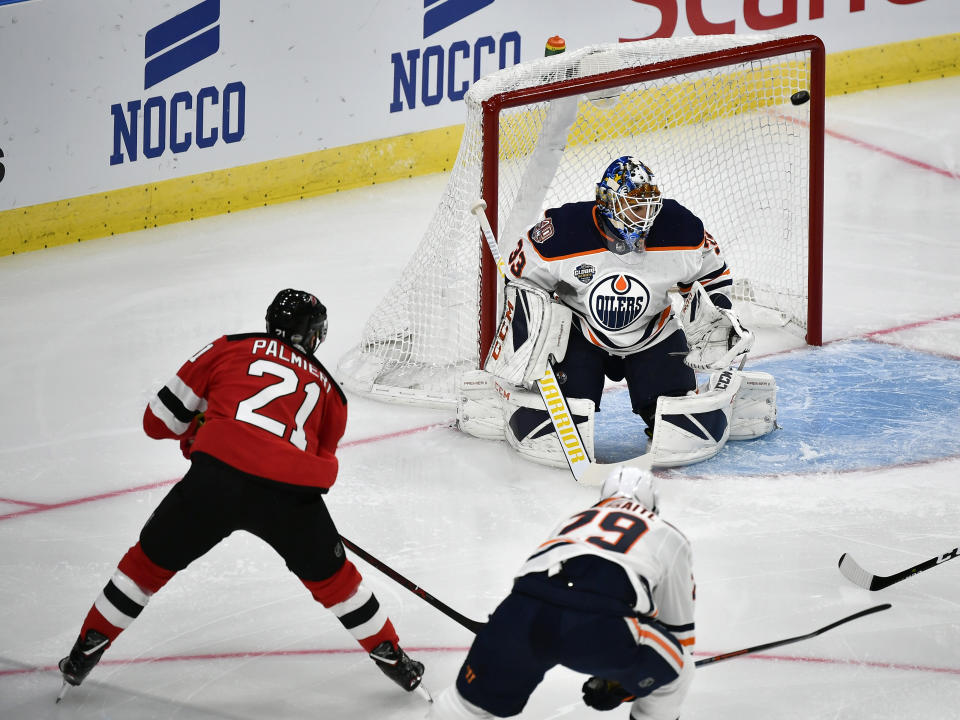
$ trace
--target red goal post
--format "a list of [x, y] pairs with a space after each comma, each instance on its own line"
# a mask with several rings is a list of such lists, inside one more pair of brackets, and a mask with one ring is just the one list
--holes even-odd
[[621, 155], [636, 155], [656, 172], [666, 196], [677, 199], [698, 215], [722, 247], [735, 277], [734, 301], [753, 323], [783, 325], [814, 345], [821, 344], [822, 294], [824, 47], [816, 36], [727, 35], [651, 40], [588, 47], [510, 67], [482, 78], [469, 90], [463, 140], [444, 195], [418, 249], [385, 300], [367, 322], [360, 344], [340, 360], [340, 376], [347, 388], [384, 400], [432, 405], [455, 404], [459, 374], [482, 365], [495, 332], [501, 283], [469, 208], [481, 196], [505, 257], [546, 207], [592, 198], [596, 182], [609, 161]]

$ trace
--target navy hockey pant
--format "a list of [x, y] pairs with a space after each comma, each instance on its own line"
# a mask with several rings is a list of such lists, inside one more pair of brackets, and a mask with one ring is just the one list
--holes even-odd
[[[499, 606], [478, 634], [458, 675], [456, 685], [458, 692], [469, 702], [498, 717], [509, 717], [520, 713], [547, 671], [558, 664], [577, 672], [619, 682], [638, 698], [676, 679], [679, 673], [649, 645], [638, 644], [625, 617], [560, 606], [520, 592], [515, 589]], [[639, 622], [656, 627], [658, 636], [673, 638], [661, 624], [648, 618], [640, 618]], [[676, 653], [681, 654], [680, 644], [673, 640]]]
[[599, 411], [605, 377], [617, 381], [626, 379], [634, 413], [644, 416], [655, 411], [656, 399], [661, 396], [679, 396], [696, 387], [695, 372], [683, 362], [688, 347], [684, 333], [680, 329], [650, 348], [625, 357], [614, 356], [589, 342], [575, 325], [571, 330], [565, 359], [557, 365], [557, 372], [564, 374], [563, 389], [568, 398], [591, 398]]

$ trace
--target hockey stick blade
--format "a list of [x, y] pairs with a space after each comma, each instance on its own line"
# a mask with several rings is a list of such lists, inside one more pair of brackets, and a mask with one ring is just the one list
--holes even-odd
[[630, 459], [614, 463], [603, 463], [593, 462], [585, 470], [580, 480], [580, 484], [588, 486], [601, 486], [606, 479], [615, 471], [622, 468], [638, 468], [644, 470], [652, 470], [652, 461], [649, 452]]
[[860, 587], [873, 591], [883, 589], [923, 571], [930, 569], [949, 560], [960, 556], [960, 547], [956, 547], [947, 553], [932, 558], [907, 569], [888, 576], [880, 576], [869, 573], [858, 564], [849, 554], [845, 553], [840, 557], [838, 564], [841, 573], [849, 580]]
[[755, 653], [812, 638], [853, 620], [891, 608], [891, 604], [885, 603], [852, 614], [807, 634], [771, 642], [721, 654], [711, 657], [702, 659], [695, 662], [697, 667], [723, 661], [744, 655]]

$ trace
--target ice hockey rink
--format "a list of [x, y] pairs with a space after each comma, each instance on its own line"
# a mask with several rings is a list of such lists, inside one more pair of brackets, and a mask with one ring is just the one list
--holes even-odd
[[[54, 704], [61, 682], [54, 664], [70, 649], [83, 617], [155, 505], [187, 466], [175, 443], [150, 441], [141, 431], [141, 415], [149, 398], [194, 351], [222, 333], [260, 330], [266, 304], [284, 286], [312, 290], [329, 306], [330, 332], [318, 355], [329, 369], [359, 339], [362, 324], [410, 257], [445, 185], [447, 175], [435, 175], [0, 259], [2, 413], [0, 419], [0, 718], [7, 719], [178, 719], [423, 718], [429, 707], [419, 694], [404, 694], [380, 673], [333, 616], [317, 604], [264, 543], [239, 532], [169, 582], [82, 685]], [[960, 546], [960, 77], [831, 98], [827, 101], [824, 346], [815, 349], [762, 332], [748, 367], [773, 372], [780, 387], [780, 430], [760, 440], [730, 445], [713, 461], [660, 474], [662, 514], [692, 539], [697, 581], [697, 658], [800, 635], [861, 609], [889, 601], [893, 607], [809, 640], [700, 668], [682, 714], [683, 720], [960, 719], [960, 562], [949, 562], [878, 592], [851, 585], [836, 568], [845, 551], [871, 572], [888, 575]], [[577, 486], [568, 472], [528, 463], [498, 443], [468, 437], [451, 428], [454, 412], [387, 405], [352, 395], [338, 482], [326, 499], [342, 534], [459, 612], [482, 621], [508, 591], [514, 570], [560, 518], [595, 502], [596, 489]], [[407, 652], [426, 663], [425, 685], [436, 695], [452, 682], [472, 638], [468, 631], [354, 555], [368, 583], [389, 611]], [[612, 386], [598, 418], [597, 454], [614, 461], [640, 452], [642, 434], [626, 409], [623, 387]], [[532, 698], [521, 718], [595, 718], [579, 699], [583, 677], [555, 668]]]

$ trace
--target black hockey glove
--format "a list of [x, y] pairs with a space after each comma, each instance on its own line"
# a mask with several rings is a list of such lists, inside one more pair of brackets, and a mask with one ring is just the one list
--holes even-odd
[[205, 416], [203, 412], [198, 412], [194, 417], [185, 433], [180, 439], [181, 452], [186, 459], [189, 459], [192, 453], [192, 448], [198, 430], [205, 423]]
[[584, 703], [589, 707], [602, 711], [612, 710], [619, 707], [622, 703], [632, 701], [636, 697], [629, 693], [619, 682], [606, 680], [595, 676], [587, 680], [582, 687]]

